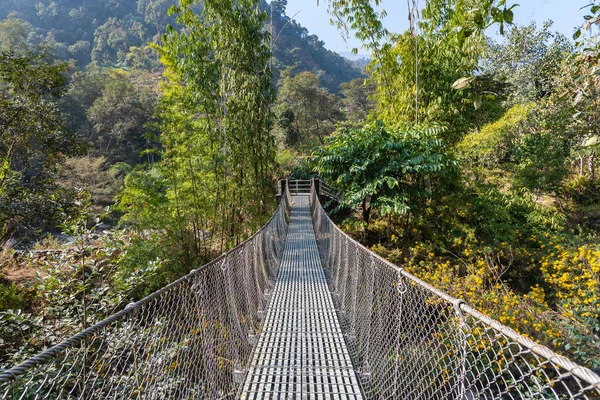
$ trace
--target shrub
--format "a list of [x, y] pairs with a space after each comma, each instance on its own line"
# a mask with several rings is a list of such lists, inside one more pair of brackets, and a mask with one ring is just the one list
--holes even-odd
[[444, 129], [436, 125], [409, 126], [399, 129], [386, 127], [382, 122], [360, 128], [353, 125], [342, 125], [327, 141], [325, 146], [315, 151], [313, 155], [314, 170], [330, 183], [344, 192], [343, 205], [351, 207], [361, 206], [364, 220], [368, 223], [371, 211], [375, 210], [384, 215], [405, 215], [416, 212], [431, 196], [436, 183], [439, 179], [446, 178], [452, 173], [456, 164], [452, 158], [446, 154], [444, 143], [438, 136]]
[[119, 266], [114, 278], [114, 284], [117, 290], [126, 293], [126, 297], [131, 300], [139, 299], [153, 292], [179, 276], [169, 274], [170, 270], [165, 267], [165, 263], [161, 261], [164, 253], [159, 242], [150, 238], [135, 238], [129, 245], [119, 261]]
[[24, 286], [0, 279], [0, 312], [5, 311], [10, 309], [14, 310], [18, 309], [25, 310], [31, 310], [36, 296], [35, 291]]
[[570, 199], [579, 204], [586, 205], [590, 205], [598, 203], [600, 200], [600, 186], [598, 182], [590, 179], [588, 176], [582, 175], [577, 175], [565, 181], [562, 188], [562, 193], [566, 198]]
[[481, 130], [473, 132], [467, 135], [458, 146], [460, 158], [476, 165], [488, 167], [496, 167], [506, 163], [514, 162], [515, 158], [515, 153], [519, 140], [524, 134], [534, 105], [531, 102], [526, 104], [517, 104], [507, 111], [503, 117], [496, 121], [484, 126]]
[[89, 192], [92, 197], [92, 201], [95, 206], [104, 207], [113, 204], [115, 196], [120, 188], [122, 181], [117, 177], [118, 171], [109, 170], [106, 166], [106, 159], [103, 157], [95, 157], [87, 156], [85, 157], [71, 158], [67, 159], [62, 169], [59, 183], [65, 187], [75, 190], [75, 191], [82, 190]]

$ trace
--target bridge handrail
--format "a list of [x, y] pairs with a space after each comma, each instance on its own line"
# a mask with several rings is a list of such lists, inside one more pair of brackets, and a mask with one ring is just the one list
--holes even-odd
[[[473, 308], [462, 299], [456, 298], [429, 284], [398, 266], [385, 259], [352, 238], [341, 230], [330, 218], [322, 207], [313, 181], [310, 198], [311, 209], [315, 231], [321, 252], [323, 243], [327, 239], [323, 239], [322, 221], [340, 235], [357, 249], [372, 258], [377, 260], [391, 270], [407, 279], [414, 284], [452, 305], [457, 318], [463, 323], [467, 315], [500, 333], [505, 337], [512, 340], [530, 351], [534, 354], [546, 360], [555, 366], [564, 370], [569, 374], [587, 383], [588, 387], [580, 387], [581, 392], [595, 391], [594, 396], [600, 396], [600, 376], [588, 368], [584, 367], [540, 344], [518, 333], [509, 327]], [[327, 256], [322, 255], [324, 267], [327, 268]], [[336, 289], [336, 284], [334, 280], [332, 290]], [[346, 313], [350, 310], [342, 310]], [[354, 330], [357, 327], [349, 327]]]
[[[249, 245], [255, 245], [252, 251], [256, 259], [264, 260], [255, 262], [263, 263], [263, 267], [277, 268], [278, 262], [277, 258], [281, 253], [287, 232], [287, 226], [289, 222], [291, 205], [292, 201], [287, 187], [276, 210], [267, 222], [255, 233], [242, 243], [213, 260], [194, 270], [164, 287], [136, 302], [130, 304], [123, 309], [80, 332], [68, 338], [35, 356], [30, 358], [11, 368], [0, 372], [0, 399], [4, 399], [10, 390], [15, 390], [9, 386], [33, 369], [42, 366], [62, 354], [80, 344], [86, 339], [90, 338], [116, 322], [125, 320], [135, 315], [142, 306], [155, 301], [165, 294], [198, 278], [199, 274], [219, 264], [225, 265], [231, 255], [243, 254]], [[274, 260], [269, 260], [270, 255], [266, 253], [269, 249], [263, 249], [263, 245], [279, 247], [275, 249]], [[275, 274], [271, 273], [262, 284], [268, 286], [273, 284], [272, 280]], [[261, 236], [270, 231], [273, 233], [267, 238]], [[4, 391], [3, 385], [9, 385]], [[257, 245], [261, 249], [257, 251]], [[258, 254], [261, 250], [263, 254]]]

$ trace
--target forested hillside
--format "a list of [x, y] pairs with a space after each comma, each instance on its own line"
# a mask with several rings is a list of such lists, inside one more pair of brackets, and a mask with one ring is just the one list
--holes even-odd
[[[600, 369], [600, 177], [598, 173], [600, 73], [600, 4], [591, 3], [572, 38], [554, 32], [551, 22], [514, 26], [515, 2], [503, 0], [429, 0], [410, 6], [411, 28], [404, 32], [387, 32], [373, 0], [328, 1], [330, 15], [342, 32], [354, 31], [372, 58], [362, 73], [285, 14], [286, 1], [226, 0], [183, 1], [172, 7], [168, 0], [49, 0], [0, 2], [0, 112], [0, 241], [2, 245], [0, 289], [0, 364], [10, 365], [116, 311], [239, 244], [270, 218], [275, 206], [275, 189], [278, 178], [320, 176], [343, 195], [335, 216], [344, 230], [391, 261], [522, 333], [587, 366]], [[486, 36], [492, 29], [502, 34], [502, 41]]]
[[[5, 19], [0, 28], [0, 40], [4, 47], [19, 48], [30, 48], [49, 52], [62, 60], [74, 60], [78, 69], [84, 69], [91, 64], [100, 67], [138, 68], [148, 70], [161, 69], [156, 53], [147, 46], [150, 42], [159, 42], [168, 24], [175, 25], [175, 16], [168, 16], [167, 12], [174, 2], [170, 0], [118, 0], [112, 1], [36, 0], [0, 0], [0, 19]], [[320, 74], [320, 83], [334, 93], [338, 91], [339, 84], [361, 76], [360, 70], [340, 55], [326, 49], [322, 41], [285, 14], [287, 0], [270, 2], [262, 1], [260, 7], [269, 14], [264, 27], [271, 33], [274, 60], [274, 76], [275, 82], [283, 69], [293, 67], [300, 71], [309, 71]]]
[[286, 0], [272, 1], [267, 5], [266, 1], [261, 2], [261, 7], [269, 13], [268, 24], [272, 24], [273, 55], [275, 62], [273, 66], [274, 77], [276, 81], [284, 69], [291, 67], [297, 72], [308, 71], [319, 75], [320, 84], [332, 92], [338, 92], [340, 84], [362, 76], [361, 68], [338, 54], [326, 49], [325, 44], [318, 36], [311, 34], [294, 20], [285, 14]]
[[[161, 45], [169, 26], [178, 31], [185, 23], [175, 10], [169, 15], [172, 0], [132, 0], [101, 2], [75, 1], [32, 1], [0, 1], [0, 17], [6, 17], [0, 23], [0, 47], [9, 61], [18, 63], [18, 58], [32, 52], [52, 63], [64, 62], [61, 68], [67, 72], [69, 78], [58, 86], [52, 101], [56, 109], [51, 114], [59, 121], [62, 139], [77, 142], [70, 149], [58, 152], [67, 159], [56, 160], [54, 178], [43, 177], [51, 185], [30, 187], [41, 203], [46, 195], [55, 195], [65, 199], [69, 197], [64, 191], [84, 189], [92, 193], [92, 204], [97, 208], [111, 205], [126, 173], [141, 162], [153, 162], [161, 157], [156, 112], [160, 96], [159, 83], [163, 78], [165, 64], [160, 62], [156, 45]], [[279, 82], [282, 75], [288, 77], [302, 73], [314, 77], [314, 90], [328, 98], [341, 90], [340, 84], [362, 76], [362, 72], [345, 59], [325, 48], [324, 43], [285, 14], [286, 1], [261, 2], [258, 7], [266, 13], [261, 28], [262, 33], [269, 34], [268, 45], [272, 52], [269, 65], [273, 87], [285, 86], [285, 78]], [[5, 230], [0, 234], [0, 240], [29, 240], [56, 226], [62, 217], [58, 210], [69, 206], [60, 201], [52, 211], [30, 198], [7, 210]], [[49, 158], [45, 148], [36, 148], [31, 159]], [[321, 137], [333, 129], [333, 125], [320, 129]], [[203, 6], [199, 3], [192, 6], [193, 11], [200, 12]], [[317, 121], [328, 118], [333, 109], [325, 112]], [[313, 123], [315, 119], [304, 117], [304, 125]], [[310, 94], [307, 98], [310, 102], [320, 101]], [[15, 188], [22, 189], [27, 185], [15, 183]], [[23, 218], [31, 222], [24, 228]], [[276, 116], [285, 119], [291, 116]]]

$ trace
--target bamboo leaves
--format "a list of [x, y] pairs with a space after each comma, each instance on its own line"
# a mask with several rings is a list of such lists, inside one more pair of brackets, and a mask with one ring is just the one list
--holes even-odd
[[164, 147], [164, 159], [160, 167], [169, 204], [169, 217], [159, 216], [172, 236], [177, 237], [184, 259], [194, 260], [210, 258], [214, 251], [222, 252], [239, 242], [263, 223], [269, 214], [271, 179], [274, 160], [274, 141], [269, 132], [271, 117], [270, 109], [273, 98], [271, 83], [269, 36], [262, 28], [267, 15], [258, 8], [259, 0], [205, 0], [200, 8], [196, 1], [183, 1], [169, 11], [177, 20], [179, 26], [168, 28], [163, 38], [163, 45], [157, 47], [166, 70], [167, 81], [162, 88], [163, 96], [157, 112], [162, 122], [162, 140]]

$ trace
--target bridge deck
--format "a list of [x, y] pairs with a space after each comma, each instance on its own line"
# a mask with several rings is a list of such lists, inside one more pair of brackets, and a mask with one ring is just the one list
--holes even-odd
[[272, 294], [268, 311], [252, 360], [241, 398], [245, 400], [262, 399], [363, 399], [360, 389], [343, 336], [319, 257], [310, 214], [308, 196], [298, 195], [293, 197], [293, 205], [286, 246], [277, 282]]

